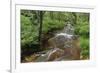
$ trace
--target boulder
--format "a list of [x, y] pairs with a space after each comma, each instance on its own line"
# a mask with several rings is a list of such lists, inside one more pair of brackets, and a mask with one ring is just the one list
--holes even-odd
[[64, 51], [63, 55], [64, 55], [70, 58], [70, 59], [79, 60], [80, 58], [80, 44], [79, 39], [77, 35], [71, 35], [64, 33], [60, 33], [62, 34], [57, 34], [55, 37], [51, 38], [48, 40], [49, 46], [51, 48], [58, 48], [63, 50]]

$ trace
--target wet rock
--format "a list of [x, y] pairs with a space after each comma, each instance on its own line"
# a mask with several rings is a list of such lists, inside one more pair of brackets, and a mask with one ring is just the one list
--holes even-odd
[[73, 37], [75, 36], [64, 33], [61, 33], [59, 34], [58, 34], [54, 37], [49, 39], [48, 42], [49, 43], [49, 47], [54, 48], [56, 47], [62, 49], [67, 47], [71, 47], [73, 45], [73, 41], [75, 40], [79, 40], [76, 38], [75, 39]]
[[59, 33], [61, 34], [57, 34], [57, 35], [53, 37], [48, 40], [49, 48], [52, 48], [45, 51], [38, 53], [41, 55], [34, 61], [36, 62], [40, 62], [51, 61], [55, 61], [70, 60], [79, 60], [80, 58], [80, 46], [79, 42], [80, 44], [79, 39], [77, 35], [71, 35], [64, 33]]
[[63, 53], [64, 55], [64, 50], [58, 48], [54, 48], [54, 49], [49, 50], [44, 54], [40, 54], [42, 55], [38, 57], [36, 61], [37, 62], [52, 61], [53, 61], [57, 59], [58, 58], [62, 57]]
[[59, 34], [54, 37], [50, 39], [49, 39], [48, 43], [49, 41], [49, 47], [52, 48], [56, 48], [56, 47], [60, 49], [64, 50], [64, 55], [70, 58], [71, 59], [77, 59], [75, 60], [80, 59], [80, 48], [79, 39], [77, 35], [70, 35], [65, 33], [61, 33]]
[[48, 61], [53, 61], [57, 59], [58, 58], [62, 57], [64, 53], [64, 50], [58, 48], [54, 48], [54, 49], [48, 52], [47, 55], [48, 53], [47, 60]]

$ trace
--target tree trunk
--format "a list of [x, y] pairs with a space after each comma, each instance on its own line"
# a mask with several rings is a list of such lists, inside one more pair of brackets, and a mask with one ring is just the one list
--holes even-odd
[[42, 50], [42, 40], [41, 42], [42, 38], [42, 24], [43, 16], [42, 11], [39, 11], [39, 40], [40, 50]]

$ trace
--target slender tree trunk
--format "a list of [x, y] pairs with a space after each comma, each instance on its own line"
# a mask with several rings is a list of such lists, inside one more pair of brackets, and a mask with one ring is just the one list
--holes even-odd
[[42, 50], [42, 26], [43, 14], [42, 13], [44, 12], [40, 11], [39, 12], [39, 40], [40, 50]]

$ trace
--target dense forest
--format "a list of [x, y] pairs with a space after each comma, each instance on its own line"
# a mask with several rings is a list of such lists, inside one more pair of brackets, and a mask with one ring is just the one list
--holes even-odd
[[71, 24], [72, 28], [73, 26], [74, 32], [73, 30], [73, 35], [77, 35], [79, 36], [80, 52], [80, 59], [89, 59], [89, 13], [75, 12], [68, 12], [52, 11], [41, 11], [35, 10], [37, 11], [33, 10], [21, 10], [20, 16], [21, 20], [21, 34], [20, 32], [21, 36], [21, 62], [26, 62], [34, 60], [32, 58], [31, 60], [33, 54], [38, 54], [45, 51], [49, 50], [51, 48], [48, 48], [48, 40], [56, 35], [57, 33], [62, 32], [62, 31], [67, 24]]

